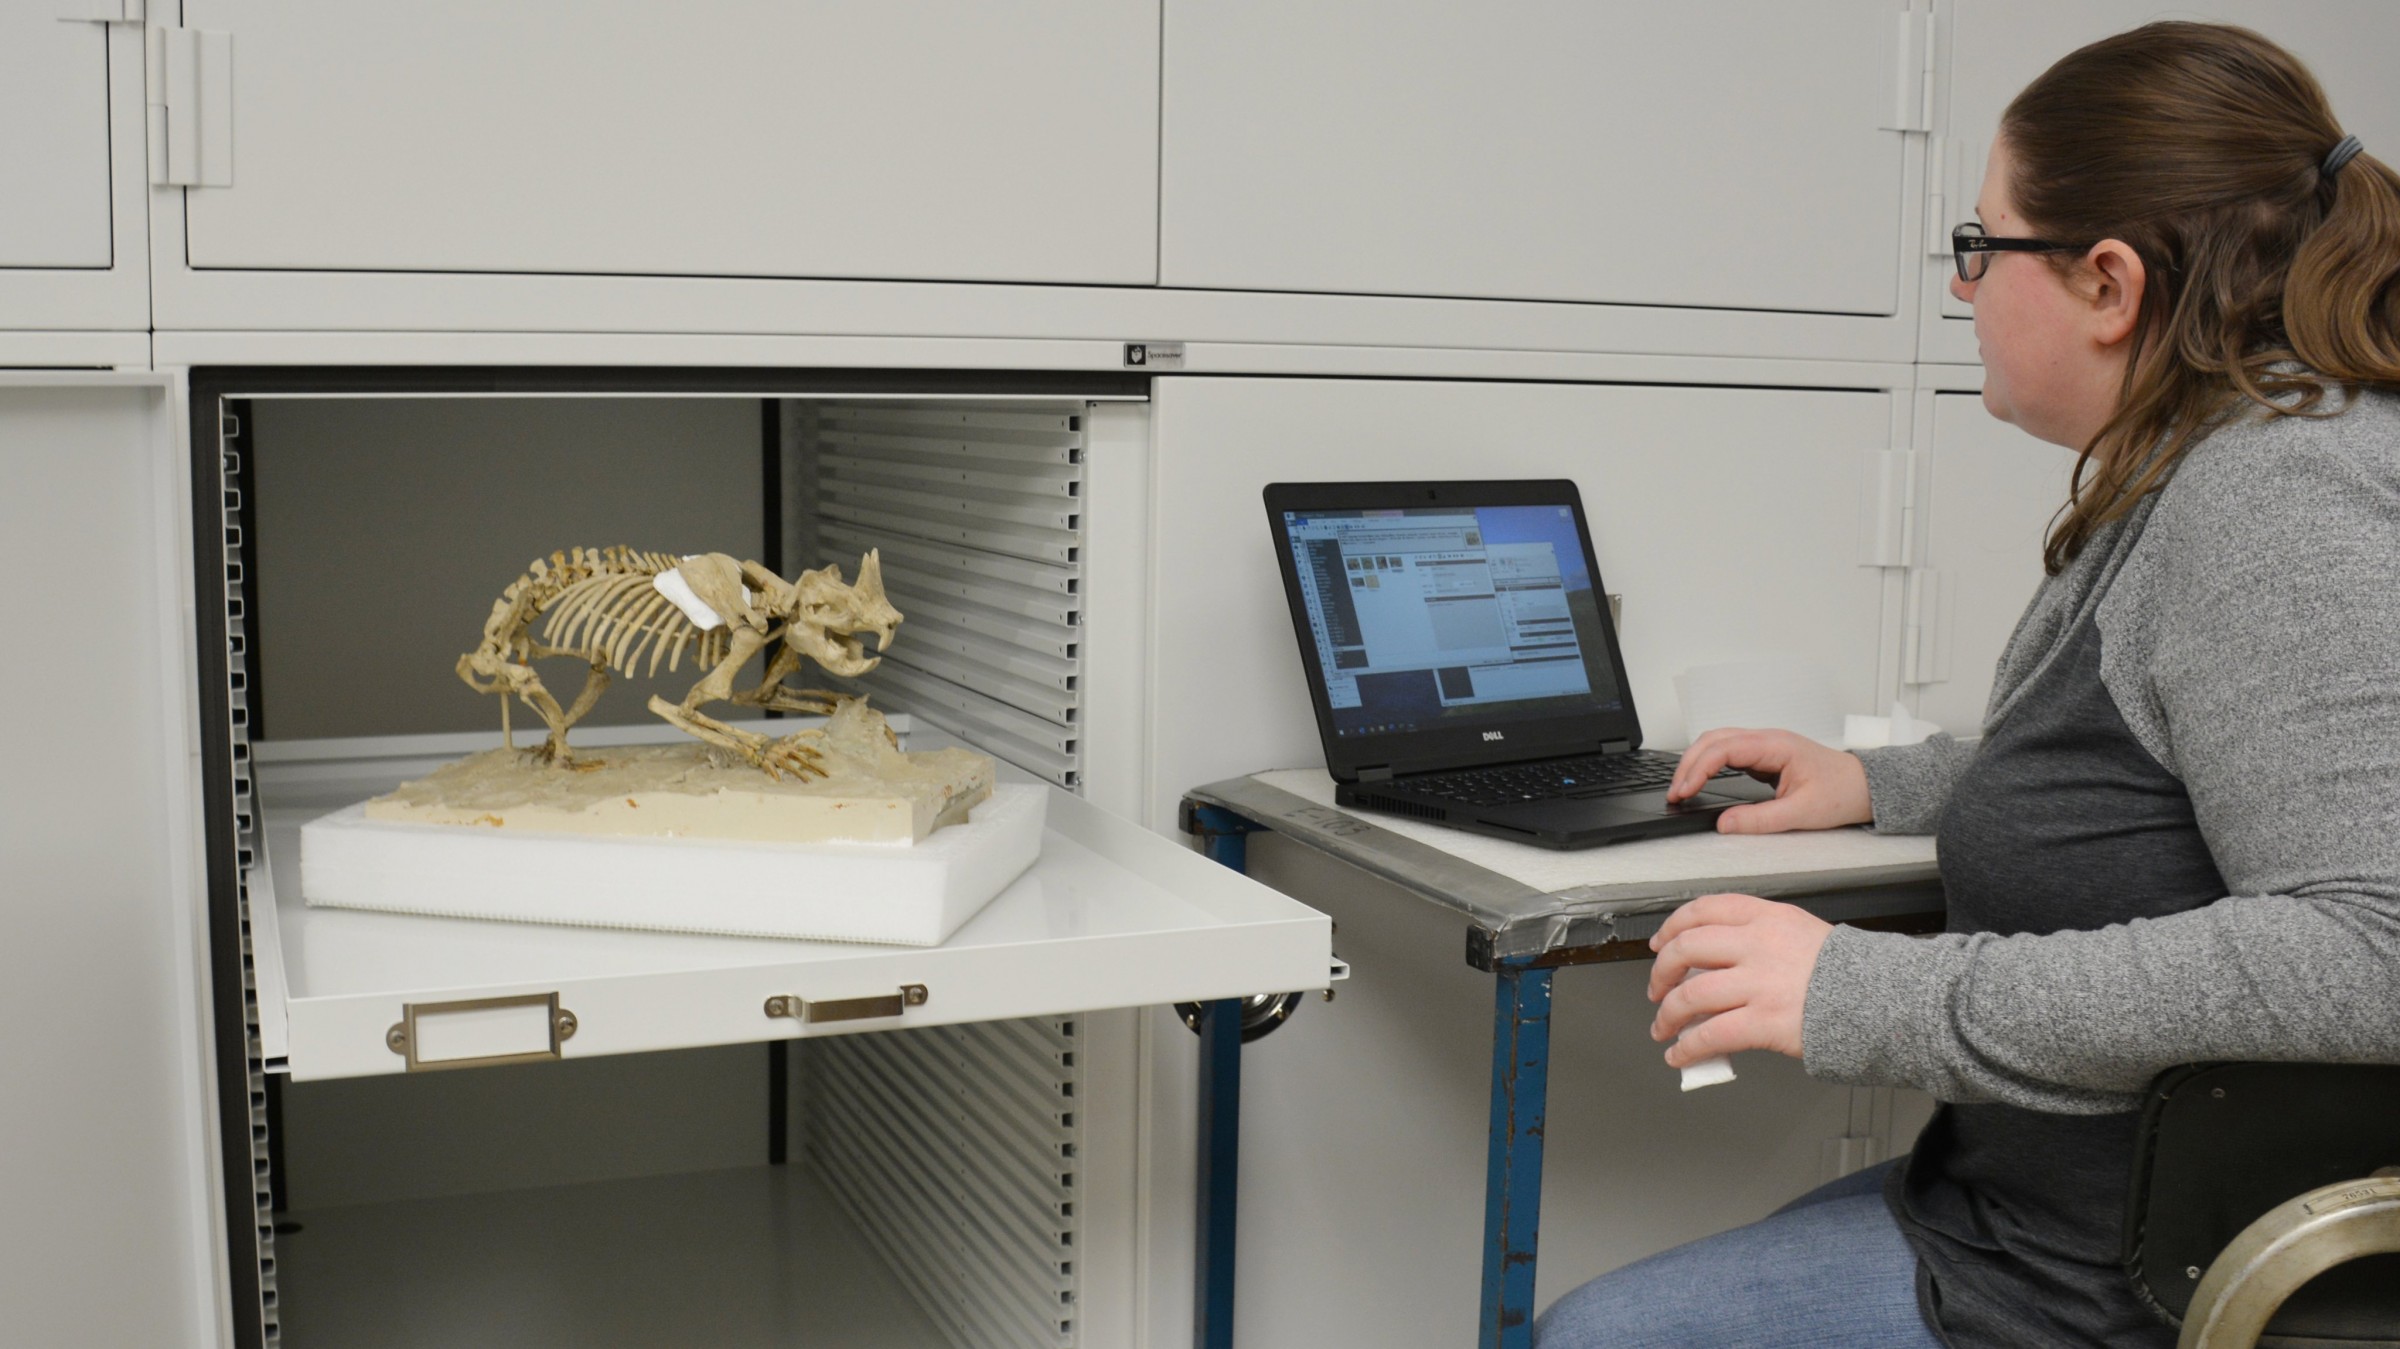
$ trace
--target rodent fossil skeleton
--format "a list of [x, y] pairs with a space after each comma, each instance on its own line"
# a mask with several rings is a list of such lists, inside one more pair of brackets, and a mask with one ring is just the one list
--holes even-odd
[[[575, 767], [566, 734], [591, 708], [617, 672], [655, 674], [663, 660], [671, 672], [687, 652], [708, 671], [676, 705], [654, 695], [647, 706], [661, 718], [703, 741], [731, 750], [770, 775], [824, 776], [810, 730], [775, 739], [714, 720], [697, 709], [718, 700], [774, 711], [829, 714], [849, 697], [831, 690], [786, 690], [781, 684], [810, 658], [837, 676], [863, 675], [881, 662], [865, 650], [864, 633], [878, 637], [877, 652], [887, 651], [902, 617], [885, 596], [877, 551], [861, 558], [856, 584], [844, 584], [838, 565], [807, 571], [789, 583], [761, 564], [718, 553], [681, 557], [619, 547], [558, 552], [537, 560], [496, 600], [478, 646], [457, 661], [456, 673], [475, 692], [501, 694], [503, 736], [509, 736], [509, 699], [522, 700], [550, 727], [536, 759], [561, 767]], [[589, 674], [571, 705], [561, 708], [529, 663], [552, 657], [575, 657], [588, 663]], [[736, 692], [732, 681], [752, 656], [780, 642], [758, 687]], [[546, 616], [540, 641], [531, 629]]]

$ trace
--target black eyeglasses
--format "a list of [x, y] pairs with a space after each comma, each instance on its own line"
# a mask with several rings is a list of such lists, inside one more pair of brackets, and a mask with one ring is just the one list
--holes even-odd
[[2028, 238], [1993, 237], [1986, 234], [1982, 225], [1970, 222], [1957, 225], [1952, 232], [1953, 258], [1957, 273], [1962, 282], [1972, 283], [1978, 281], [1988, 268], [1991, 254], [2002, 251], [2036, 253], [2084, 251], [2089, 245]]

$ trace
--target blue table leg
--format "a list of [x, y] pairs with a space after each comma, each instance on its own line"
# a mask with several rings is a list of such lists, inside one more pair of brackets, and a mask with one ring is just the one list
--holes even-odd
[[1195, 1344], [1198, 1349], [1231, 1349], [1233, 1342], [1240, 1093], [1242, 1000], [1230, 999], [1207, 1004], [1200, 1031], [1202, 1065], [1199, 1098], [1197, 1275], [1195, 1289]]
[[1187, 802], [1182, 823], [1185, 831], [1196, 836], [1205, 856], [1238, 872], [1246, 872], [1248, 834], [1260, 831], [1258, 824], [1223, 808]]
[[1496, 996], [1487, 1177], [1484, 1261], [1478, 1335], [1479, 1349], [1530, 1349], [1540, 1201], [1553, 971], [1503, 963], [1496, 971]]
[[[1200, 1022], [1201, 1064], [1199, 1095], [1197, 1266], [1195, 1288], [1195, 1344], [1198, 1349], [1232, 1349], [1233, 1331], [1243, 1000], [1229, 999], [1207, 1003]], [[1218, 807], [1186, 803], [1184, 829], [1198, 837], [1207, 856], [1236, 871], [1246, 870], [1246, 836], [1260, 828], [1256, 823]]]

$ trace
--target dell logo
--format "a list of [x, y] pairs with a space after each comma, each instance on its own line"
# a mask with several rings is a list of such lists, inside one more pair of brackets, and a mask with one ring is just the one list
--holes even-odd
[[1504, 740], [1504, 732], [1498, 731], [1486, 731], [1481, 734], [1484, 742], [1495, 742]]

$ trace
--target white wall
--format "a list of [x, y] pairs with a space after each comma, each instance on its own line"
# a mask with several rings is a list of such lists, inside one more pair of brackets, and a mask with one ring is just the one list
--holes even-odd
[[[535, 399], [341, 398], [254, 401], [254, 536], [245, 542], [257, 578], [254, 670], [266, 738], [295, 739], [490, 729], [498, 724], [497, 699], [472, 693], [453, 673], [458, 656], [474, 647], [493, 603], [535, 557], [583, 545], [757, 558], [763, 531], [760, 405], [754, 399]], [[588, 718], [594, 726], [643, 723], [652, 690], [676, 699], [700, 675], [686, 667], [680, 674], [617, 681]], [[582, 667], [567, 660], [540, 667], [562, 702], [582, 686]], [[539, 724], [520, 707], [514, 721], [520, 729]]]
[[531, 1066], [528, 1071], [460, 1072], [291, 1083], [284, 1086], [284, 1182], [288, 1203], [297, 1210], [757, 1165], [767, 1160], [769, 1091], [766, 1047], [746, 1045], [584, 1059]]

